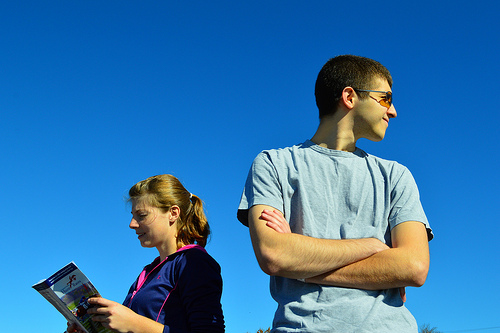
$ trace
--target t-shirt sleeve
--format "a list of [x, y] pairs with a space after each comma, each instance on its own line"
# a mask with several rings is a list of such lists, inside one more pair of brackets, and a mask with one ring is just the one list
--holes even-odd
[[189, 328], [188, 332], [178, 330], [165, 326], [164, 333], [222, 333], [225, 329], [221, 303], [222, 287], [222, 278], [220, 272], [220, 267], [214, 259], [204, 252], [199, 250], [189, 250], [184, 254], [184, 258], [179, 263], [179, 272], [177, 288], [181, 296], [182, 305], [187, 314]]
[[283, 212], [283, 200], [282, 189], [279, 180], [278, 174], [270, 156], [269, 152], [261, 152], [255, 159], [249, 171], [238, 209], [237, 217], [240, 222], [246, 226], [248, 226], [248, 210], [255, 205], [268, 205]]
[[426, 227], [429, 241], [434, 237], [434, 236], [421, 203], [418, 188], [414, 179], [410, 171], [404, 166], [399, 178], [398, 177], [391, 191], [391, 206], [389, 218], [390, 229], [403, 222], [411, 221], [422, 222]]

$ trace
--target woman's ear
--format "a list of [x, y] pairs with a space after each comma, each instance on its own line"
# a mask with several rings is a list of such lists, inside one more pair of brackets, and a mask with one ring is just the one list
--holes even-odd
[[173, 223], [179, 218], [180, 214], [180, 208], [176, 205], [173, 206], [169, 208], [171, 209], [169, 210], [170, 214], [170, 222]]

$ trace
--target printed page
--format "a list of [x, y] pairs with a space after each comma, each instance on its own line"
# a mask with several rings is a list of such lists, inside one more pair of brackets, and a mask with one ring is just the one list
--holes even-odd
[[38, 283], [33, 286], [41, 294], [70, 322], [75, 322], [75, 318], [81, 326], [85, 329], [87, 333], [111, 333], [112, 331], [105, 328], [99, 323], [91, 320], [91, 315], [86, 312], [90, 306], [87, 300], [92, 297], [100, 297], [100, 295], [88, 278], [80, 271], [73, 261], [54, 274], [49, 278]]

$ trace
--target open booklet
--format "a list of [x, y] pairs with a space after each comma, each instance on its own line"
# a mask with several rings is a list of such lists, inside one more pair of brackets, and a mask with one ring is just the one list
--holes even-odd
[[92, 321], [91, 319], [93, 315], [87, 313], [87, 310], [90, 306], [87, 300], [92, 297], [100, 297], [100, 295], [88, 278], [81, 272], [73, 261], [59, 270], [47, 279], [41, 281], [31, 286], [36, 290], [44, 297], [65, 317], [68, 322], [75, 323], [87, 333], [111, 333], [112, 331], [103, 327], [101, 323]]

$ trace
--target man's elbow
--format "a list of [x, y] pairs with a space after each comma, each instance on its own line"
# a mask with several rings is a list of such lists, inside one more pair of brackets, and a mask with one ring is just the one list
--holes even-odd
[[279, 266], [269, 262], [259, 261], [259, 265], [262, 271], [268, 275], [273, 276], [279, 276], [281, 271], [279, 267]]
[[[280, 234], [273, 232], [270, 234], [274, 237], [265, 237], [255, 232], [254, 233], [251, 227], [251, 236], [254, 252], [259, 265], [263, 272], [271, 276], [282, 275], [284, 262], [287, 260], [281, 244], [275, 237]], [[267, 231], [269, 230], [265, 229], [263, 230]]]
[[271, 250], [264, 250], [256, 252], [257, 260], [260, 267], [263, 272], [271, 276], [275, 276], [279, 275], [282, 271], [281, 265], [279, 260], [279, 256]]
[[277, 250], [272, 248], [260, 248], [255, 250], [255, 255], [259, 264], [260, 268], [265, 274], [273, 276], [282, 276], [286, 270], [283, 263], [283, 256], [279, 254]]
[[429, 266], [429, 262], [426, 260], [416, 260], [411, 263], [411, 267], [412, 266], [409, 270], [410, 274], [409, 279], [410, 277], [410, 286], [416, 287], [420, 287], [423, 286], [426, 280], [428, 274]]

